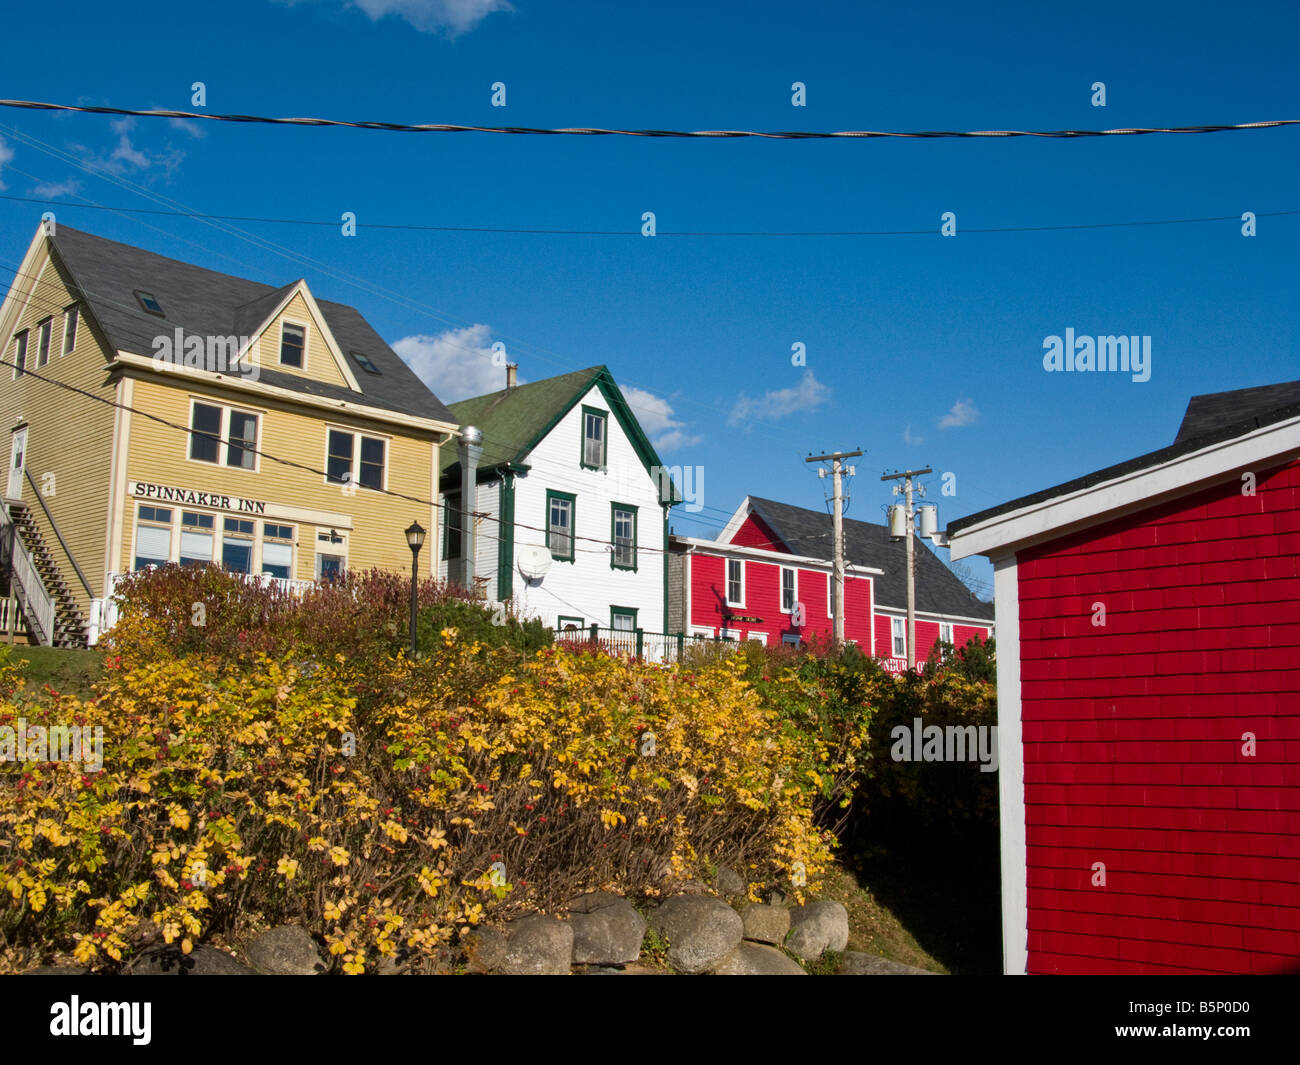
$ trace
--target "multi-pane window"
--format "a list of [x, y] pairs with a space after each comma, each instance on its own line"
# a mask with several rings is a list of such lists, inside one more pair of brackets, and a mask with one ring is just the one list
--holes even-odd
[[891, 621], [893, 657], [903, 658], [907, 656], [905, 626], [904, 619], [900, 617], [893, 617]]
[[251, 570], [254, 529], [254, 521], [228, 517], [224, 519], [222, 547], [222, 567], [228, 571], [248, 574]]
[[152, 565], [159, 566], [165, 565], [170, 560], [172, 511], [167, 508], [140, 505], [138, 509], [133, 570], [140, 570]]
[[73, 305], [65, 309], [64, 316], [64, 330], [62, 354], [66, 355], [72, 352], [75, 346], [79, 321], [79, 309], [77, 305]]
[[23, 375], [26, 369], [26, 360], [28, 344], [28, 330], [23, 330], [15, 335], [15, 352], [14, 356], [15, 368], [15, 379]]
[[182, 512], [180, 561], [182, 565], [210, 565], [214, 557], [214, 541], [215, 519], [213, 515], [193, 512]]
[[263, 523], [262, 573], [278, 578], [290, 578], [292, 574], [292, 557], [294, 537], [294, 527], [290, 525]]
[[256, 468], [256, 452], [258, 415], [198, 402], [193, 404], [191, 418], [190, 458], [197, 461], [221, 464], [223, 437], [226, 441], [225, 465], [251, 470]]
[[229, 417], [229, 430], [226, 465], [252, 470], [255, 466], [255, 453], [257, 433], [257, 415], [231, 410]]
[[796, 599], [796, 570], [789, 567], [781, 567], [781, 612], [792, 613]]
[[611, 564], [614, 568], [635, 569], [637, 565], [636, 544], [636, 531], [637, 511], [636, 507], [614, 503], [612, 507], [612, 553]]
[[636, 619], [637, 613], [636, 609], [613, 606], [611, 610], [611, 628], [617, 631], [623, 631], [630, 632], [636, 630]]
[[282, 334], [280, 358], [280, 364], [296, 368], [302, 368], [306, 337], [305, 330], [302, 326], [286, 322], [282, 326]]
[[52, 318], [46, 318], [38, 324], [38, 367], [44, 367], [48, 362], [50, 353], [52, 330]]
[[345, 567], [345, 555], [341, 550], [335, 551], [339, 544], [345, 549], [345, 538], [331, 530], [327, 532], [317, 532], [317, 551], [315, 565], [315, 575], [318, 580], [328, 582], [336, 579], [343, 574]]
[[583, 432], [582, 460], [581, 464], [585, 467], [603, 468], [606, 464], [607, 412], [601, 411], [592, 408], [582, 407]]
[[953, 627], [951, 623], [940, 623], [939, 627], [940, 641], [949, 644], [953, 644]]
[[547, 491], [547, 537], [548, 547], [554, 560], [574, 561], [574, 523], [575, 497], [570, 494], [552, 491]]
[[744, 606], [743, 560], [729, 559], [726, 561], [727, 579], [726, 597], [728, 605]]
[[333, 483], [345, 484], [351, 483], [382, 491], [384, 484], [386, 457], [386, 443], [384, 439], [368, 437], [341, 430], [330, 429], [328, 433], [327, 450], [327, 480]]

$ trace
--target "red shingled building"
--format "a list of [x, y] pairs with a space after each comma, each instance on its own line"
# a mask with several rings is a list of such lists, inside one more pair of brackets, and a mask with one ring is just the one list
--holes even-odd
[[994, 562], [997, 618], [1004, 949], [1005, 971], [1039, 973], [1279, 973], [1300, 968], [1300, 442], [1300, 382], [1193, 397], [1173, 446], [955, 522], [949, 528], [953, 559], [984, 553]]

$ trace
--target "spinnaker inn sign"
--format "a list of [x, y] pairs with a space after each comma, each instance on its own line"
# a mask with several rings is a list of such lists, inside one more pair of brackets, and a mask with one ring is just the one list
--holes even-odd
[[202, 492], [187, 488], [162, 485], [134, 480], [130, 487], [130, 493], [138, 498], [252, 514], [266, 514], [266, 502], [211, 492]]

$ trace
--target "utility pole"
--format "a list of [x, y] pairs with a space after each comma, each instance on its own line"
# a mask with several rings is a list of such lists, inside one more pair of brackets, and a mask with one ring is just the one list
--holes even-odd
[[[909, 673], [914, 669], [916, 656], [915, 621], [915, 571], [914, 544], [915, 510], [913, 506], [913, 478], [922, 475], [932, 473], [932, 469], [927, 467], [919, 470], [908, 470], [898, 473], [882, 475], [881, 481], [902, 479], [905, 483], [901, 491], [904, 497], [907, 585], [907, 660]], [[892, 535], [894, 528], [893, 515], [891, 514], [890, 530]], [[900, 487], [894, 486], [894, 493], [899, 495]]]
[[[863, 455], [861, 449], [807, 457], [806, 462], [832, 462], [831, 473], [833, 484], [833, 552], [831, 588], [833, 625], [833, 647], [837, 650], [842, 649], [845, 639], [844, 578], [844, 553], [842, 505], [843, 501], [842, 476], [844, 472], [854, 475], [855, 467], [843, 467], [842, 460]], [[819, 478], [825, 478], [827, 471], [823, 468], [818, 471]]]

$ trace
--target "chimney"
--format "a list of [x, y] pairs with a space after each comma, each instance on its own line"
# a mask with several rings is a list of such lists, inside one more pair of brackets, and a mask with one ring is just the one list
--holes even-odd
[[507, 363], [506, 368], [506, 390], [516, 387], [516, 378], [517, 364]]
[[461, 469], [461, 557], [450, 570], [449, 577], [471, 594], [474, 590], [476, 545], [474, 513], [476, 509], [477, 470], [482, 451], [482, 432], [473, 426], [465, 426], [458, 445], [458, 456]]

